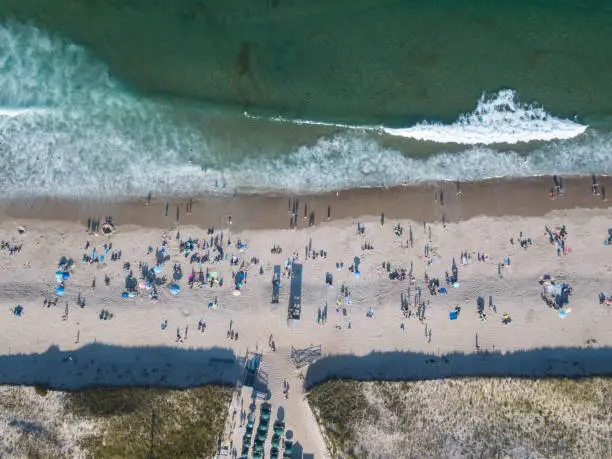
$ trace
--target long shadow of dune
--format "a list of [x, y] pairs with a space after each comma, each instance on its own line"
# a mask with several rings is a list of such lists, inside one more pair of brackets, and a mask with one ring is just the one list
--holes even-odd
[[310, 388], [329, 379], [380, 380], [422, 380], [455, 377], [525, 377], [529, 378], [562, 377], [612, 376], [612, 347], [601, 348], [546, 348], [508, 353], [490, 352], [483, 352], [471, 354], [456, 353], [439, 356], [429, 354], [406, 352], [376, 352], [364, 356], [346, 355], [338, 355], [325, 357], [310, 365], [304, 379], [305, 388]]
[[173, 388], [184, 388], [213, 383], [233, 385], [242, 375], [243, 361], [229, 349], [221, 348], [199, 349], [183, 349], [168, 347], [124, 347], [100, 344], [91, 344], [74, 351], [61, 351], [54, 345], [42, 354], [21, 354], [0, 356], [0, 384], [23, 385], [42, 385], [50, 388], [71, 390], [94, 386], [149, 386]]

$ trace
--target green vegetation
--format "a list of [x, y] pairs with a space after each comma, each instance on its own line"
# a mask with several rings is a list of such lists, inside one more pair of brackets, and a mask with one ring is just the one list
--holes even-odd
[[41, 387], [0, 386], [0, 420], [5, 421], [6, 431], [0, 440], [0, 451], [11, 451], [11, 457], [58, 458], [86, 457], [100, 459], [189, 458], [213, 457], [219, 440], [223, 432], [232, 390], [228, 387], [209, 386], [180, 390], [145, 388], [99, 388], [73, 392], [49, 390]]
[[353, 427], [359, 424], [362, 419], [372, 420], [367, 417], [368, 404], [363, 392], [363, 386], [352, 381], [332, 380], [318, 386], [308, 396], [309, 402], [314, 408], [320, 424], [324, 426], [329, 445], [334, 447], [329, 449], [333, 454], [342, 452], [353, 457], [360, 457], [358, 451], [358, 438]]
[[97, 459], [110, 458], [124, 458], [171, 457], [192, 458], [209, 457], [214, 455], [218, 440], [222, 434], [227, 413], [227, 406], [231, 397], [231, 389], [223, 387], [207, 386], [185, 390], [142, 388], [94, 389], [71, 393], [68, 399], [69, 411], [78, 417], [84, 417], [92, 420], [99, 425], [98, 432], [82, 439], [84, 449]]
[[35, 387], [34, 385], [34, 389], [36, 393], [36, 394], [43, 397], [47, 395], [48, 391], [48, 389], [47, 388], [42, 386], [36, 385]]
[[430, 457], [465, 456], [498, 457], [503, 456], [588, 457], [612, 457], [612, 379], [590, 378], [581, 380], [563, 379], [530, 380], [509, 378], [499, 379], [474, 378], [470, 379], [409, 382], [375, 382], [329, 381], [315, 388], [309, 395], [309, 401], [318, 419], [330, 450], [335, 457]]

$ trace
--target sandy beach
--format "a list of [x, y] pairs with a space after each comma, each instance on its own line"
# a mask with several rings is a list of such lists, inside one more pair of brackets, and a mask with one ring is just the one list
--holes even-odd
[[[248, 351], [262, 353], [261, 371], [270, 392], [273, 413], [282, 407], [282, 416], [305, 454], [327, 458], [326, 447], [304, 396], [305, 388], [334, 375], [364, 379], [437, 378], [470, 373], [460, 361], [474, 355], [476, 373], [526, 375], [608, 373], [612, 341], [612, 307], [598, 296], [612, 297], [612, 246], [605, 245], [612, 222], [608, 201], [592, 194], [591, 178], [566, 179], [562, 196], [549, 197], [552, 178], [460, 184], [446, 183], [378, 190], [358, 190], [315, 196], [242, 196], [166, 204], [164, 200], [118, 203], [34, 201], [2, 202], [0, 231], [2, 268], [0, 301], [5, 312], [0, 343], [0, 384], [41, 384], [68, 389], [92, 385], [153, 385], [184, 387], [213, 382], [237, 383]], [[250, 391], [244, 387], [236, 392], [225, 441], [239, 452], [244, 428], [240, 413], [248, 410]], [[291, 263], [303, 265], [302, 308], [300, 321], [287, 323]], [[168, 280], [157, 288], [157, 300], [141, 277], [142, 265], [156, 266], [156, 250], [166, 248], [158, 274]], [[310, 368], [296, 368], [290, 350], [321, 345], [322, 358]], [[550, 308], [540, 295], [553, 279], [549, 293], [565, 285], [571, 289], [563, 308]], [[88, 218], [103, 220], [110, 215], [115, 229], [108, 235], [87, 231]], [[271, 304], [273, 266], [282, 266], [279, 303]], [[56, 274], [61, 258], [72, 259], [60, 296]], [[374, 352], [383, 353], [376, 366], [355, 368]], [[136, 281], [135, 292], [127, 297], [126, 279], [131, 270]], [[240, 270], [247, 276], [237, 293], [234, 277]], [[522, 359], [521, 353], [547, 350], [549, 354]], [[567, 362], [553, 350], [571, 348]], [[455, 260], [458, 280], [447, 282]], [[198, 282], [199, 271], [210, 274], [204, 286]], [[443, 356], [448, 356], [452, 364], [441, 369]], [[498, 364], [482, 355], [500, 355]], [[549, 373], [536, 371], [545, 360]], [[289, 224], [298, 199], [293, 229]], [[174, 295], [168, 284], [174, 284], [181, 292]], [[484, 310], [478, 312], [478, 297], [483, 299]], [[271, 253], [272, 247], [282, 247], [282, 253]], [[409, 299], [402, 311], [402, 294]], [[356, 359], [340, 362], [338, 355]], [[180, 265], [180, 279], [172, 280]], [[327, 272], [332, 276], [331, 286], [326, 283]], [[599, 180], [600, 190], [610, 179]], [[408, 366], [410, 359], [424, 363]]]

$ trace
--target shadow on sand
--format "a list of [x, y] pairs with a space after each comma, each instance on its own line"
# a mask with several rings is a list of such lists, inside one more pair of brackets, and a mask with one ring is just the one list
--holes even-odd
[[439, 356], [428, 354], [405, 352], [376, 352], [364, 356], [342, 355], [324, 357], [310, 365], [304, 379], [304, 385], [308, 389], [329, 379], [378, 380], [421, 380], [457, 377], [522, 377], [529, 378], [607, 376], [612, 375], [612, 347], [600, 348], [546, 348], [508, 353], [490, 352], [482, 352], [471, 354], [456, 353]]
[[91, 344], [73, 351], [62, 351], [54, 345], [42, 354], [21, 354], [0, 356], [0, 384], [19, 385], [39, 385], [55, 389], [73, 390], [93, 386], [148, 386], [174, 388], [188, 388], [213, 383], [233, 386], [242, 376], [244, 362], [234, 354], [232, 350], [223, 348], [197, 349], [184, 349], [168, 347], [124, 347], [100, 344]]

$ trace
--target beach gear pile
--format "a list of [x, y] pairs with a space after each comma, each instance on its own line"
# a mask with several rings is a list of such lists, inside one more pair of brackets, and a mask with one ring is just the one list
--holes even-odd
[[449, 275], [447, 271], [445, 274], [446, 278], [446, 285], [452, 285], [456, 287], [459, 285], [458, 282], [458, 268], [455, 259], [453, 257], [451, 269], [452, 275]]
[[99, 320], [109, 320], [113, 318], [114, 316], [114, 314], [105, 309], [102, 309], [99, 315]]
[[459, 316], [461, 311], [461, 307], [457, 306], [456, 306], [454, 310], [449, 313], [449, 319], [452, 320], [457, 320]]
[[318, 324], [322, 324], [326, 322], [327, 320], [328, 310], [328, 306], [327, 302], [326, 302], [322, 310], [319, 306], [317, 316], [317, 322]]
[[235, 289], [234, 293], [238, 295], [246, 282], [247, 274], [247, 272], [243, 269], [242, 269], [236, 273], [234, 277], [235, 285]]
[[484, 312], [485, 304], [484, 298], [480, 295], [477, 299], [477, 308], [479, 316], [479, 320], [483, 321], [481, 322], [486, 322], [487, 318], [487, 314]]
[[55, 274], [56, 288], [55, 293], [59, 296], [63, 296], [65, 292], [65, 283], [70, 277], [70, 271], [73, 265], [73, 261], [71, 258], [61, 257], [61, 258], [58, 264], [58, 269]]
[[549, 241], [552, 245], [557, 247], [556, 251], [558, 256], [561, 256], [561, 254], [566, 255], [572, 251], [572, 249], [566, 246], [566, 240], [568, 233], [565, 224], [555, 230], [556, 231], [551, 230], [546, 224], [545, 228]]
[[6, 250], [11, 256], [21, 251], [23, 244], [21, 243], [17, 243], [13, 241], [6, 241], [2, 240], [0, 243], [0, 250]]
[[572, 310], [567, 307], [572, 291], [572, 287], [566, 283], [557, 281], [548, 274], [544, 274], [539, 282], [543, 289], [541, 296], [542, 300], [552, 309], [559, 311], [559, 315], [562, 319]]

